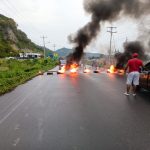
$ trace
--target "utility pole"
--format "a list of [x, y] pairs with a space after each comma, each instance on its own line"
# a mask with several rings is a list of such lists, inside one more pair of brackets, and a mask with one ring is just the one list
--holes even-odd
[[107, 27], [107, 29], [111, 29], [106, 31], [110, 33], [110, 44], [109, 57], [109, 62], [111, 65], [111, 61], [112, 49], [112, 39], [113, 33], [117, 33], [117, 32], [112, 30], [117, 29], [117, 27], [110, 26], [112, 27]]
[[44, 59], [46, 58], [46, 54], [45, 56], [46, 52], [45, 41], [45, 39], [48, 37], [43, 36], [41, 37], [43, 40], [44, 52]]
[[128, 42], [128, 38], [126, 36], [125, 44], [129, 43]]
[[56, 45], [55, 43], [53, 46], [54, 47], [54, 51], [55, 51]]
[[126, 36], [126, 43], [128, 43], [128, 38]]

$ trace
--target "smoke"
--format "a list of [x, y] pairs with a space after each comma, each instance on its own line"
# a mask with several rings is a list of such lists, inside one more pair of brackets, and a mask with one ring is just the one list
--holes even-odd
[[115, 56], [117, 60], [116, 68], [120, 69], [124, 68], [124, 66], [128, 60], [132, 58], [132, 54], [134, 53], [138, 53], [139, 54], [139, 58], [142, 59], [146, 59], [147, 55], [146, 57], [145, 52], [143, 44], [139, 41], [133, 41], [135, 42], [130, 42], [124, 43], [124, 52], [122, 53], [117, 53]]
[[138, 32], [138, 40], [143, 42], [143, 43], [145, 47], [146, 52], [150, 52], [150, 15], [146, 17], [143, 17], [140, 21], [138, 25], [139, 29], [138, 27], [139, 34]]
[[84, 8], [87, 13], [91, 14], [91, 21], [88, 23], [82, 28], [78, 30], [78, 32], [74, 35], [70, 35], [69, 37], [69, 41], [74, 44], [74, 51], [68, 58], [69, 61], [74, 61], [79, 62], [83, 55], [84, 49], [85, 49], [87, 45], [91, 43], [93, 39], [95, 39], [97, 35], [100, 31], [101, 27], [101, 23], [106, 21], [110, 21], [111, 22], [118, 19], [123, 16], [128, 16], [135, 19], [140, 19], [141, 16], [149, 14], [150, 12], [149, 5], [150, 7], [150, 0], [84, 0]]
[[150, 21], [149, 14], [148, 16], [143, 16], [140, 21], [139, 19], [138, 28], [138, 35], [137, 40], [139, 41], [125, 43], [124, 46], [124, 52], [122, 53], [117, 53], [115, 56], [117, 60], [117, 62], [116, 67], [119, 68], [123, 68], [124, 66], [131, 57], [132, 59], [132, 55], [133, 53], [137, 53], [139, 54], [139, 58], [144, 60], [148, 60], [149, 58], [149, 56], [147, 55], [150, 51], [150, 25], [149, 27]]

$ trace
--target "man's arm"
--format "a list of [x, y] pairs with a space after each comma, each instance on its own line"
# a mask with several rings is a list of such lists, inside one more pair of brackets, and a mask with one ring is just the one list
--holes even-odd
[[140, 72], [144, 70], [143, 60], [142, 62], [141, 60]]
[[125, 74], [129, 66], [128, 62], [125, 67]]
[[144, 67], [143, 62], [142, 60], [141, 65], [142, 69]]

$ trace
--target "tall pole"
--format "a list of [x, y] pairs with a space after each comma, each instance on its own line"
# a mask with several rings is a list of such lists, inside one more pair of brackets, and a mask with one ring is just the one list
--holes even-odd
[[55, 51], [56, 45], [55, 43], [53, 46], [54, 47], [54, 51]]
[[45, 39], [48, 37], [43, 36], [41, 37], [43, 40], [44, 52], [44, 60], [46, 57], [46, 50], [45, 43]]
[[114, 27], [110, 26], [112, 27], [108, 27], [106, 28], [111, 30], [106, 31], [110, 33], [110, 44], [109, 57], [109, 64], [111, 64], [111, 60], [112, 50], [112, 39], [113, 33], [118, 33], [116, 31], [112, 31], [118, 27]]

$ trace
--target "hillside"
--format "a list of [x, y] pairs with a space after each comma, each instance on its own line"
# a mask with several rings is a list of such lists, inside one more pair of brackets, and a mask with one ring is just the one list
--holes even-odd
[[65, 48], [63, 48], [56, 50], [56, 54], [57, 52], [60, 57], [65, 57], [69, 55], [69, 54], [73, 52], [73, 51], [74, 50], [70, 49], [63, 47]]
[[14, 56], [18, 55], [19, 52], [27, 51], [34, 52], [41, 52], [43, 51], [42, 47], [39, 46], [35, 44], [29, 39], [25, 33], [17, 28], [17, 26], [18, 26], [14, 20], [5, 16], [0, 14], [0, 58], [10, 56]]
[[104, 56], [104, 54], [96, 53], [92, 53], [86, 52], [85, 55], [86, 58], [103, 58]]
[[[65, 57], [69, 55], [69, 54], [73, 52], [73, 49], [63, 48], [59, 49], [55, 51], [59, 54], [60, 57]], [[105, 55], [98, 53], [92, 53], [86, 52], [85, 55], [86, 58], [101, 58]]]

